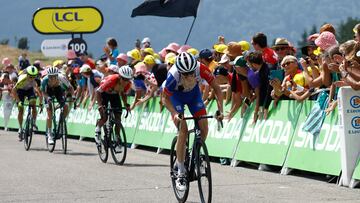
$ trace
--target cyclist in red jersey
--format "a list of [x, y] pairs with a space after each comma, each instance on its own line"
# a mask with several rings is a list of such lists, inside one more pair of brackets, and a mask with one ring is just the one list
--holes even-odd
[[[128, 92], [131, 87], [132, 82], [130, 81], [133, 77], [133, 73], [132, 69], [128, 66], [123, 66], [119, 68], [119, 74], [113, 74], [106, 77], [102, 80], [99, 86], [96, 91], [96, 97], [98, 105], [98, 109], [101, 117], [97, 122], [95, 130], [95, 140], [97, 144], [100, 144], [101, 128], [107, 120], [105, 113], [105, 109], [110, 101], [111, 108], [118, 108], [121, 110], [122, 107], [119, 95], [121, 95], [122, 99], [127, 110], [130, 110], [130, 106], [127, 102], [127, 97], [125, 93]], [[117, 112], [114, 112], [116, 120], [120, 119], [121, 115], [121, 111]], [[120, 129], [117, 124], [115, 128], [115, 133], [119, 134]]]

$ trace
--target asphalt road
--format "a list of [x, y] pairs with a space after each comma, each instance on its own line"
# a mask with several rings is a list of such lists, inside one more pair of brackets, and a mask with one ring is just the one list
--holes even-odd
[[[0, 202], [176, 202], [169, 176], [169, 156], [165, 154], [157, 154], [152, 150], [134, 149], [129, 150], [125, 165], [121, 166], [114, 165], [111, 158], [109, 163], [104, 164], [99, 160], [94, 143], [88, 141], [68, 140], [69, 154], [64, 155], [58, 150], [53, 153], [45, 151], [45, 140], [43, 135], [35, 135], [30, 151], [25, 151], [22, 143], [17, 142], [17, 132], [7, 132], [0, 130]], [[259, 171], [250, 167], [235, 167], [223, 166], [212, 161], [213, 193], [213, 202], [360, 202], [360, 189], [351, 189], [338, 186], [332, 183], [327, 183], [323, 176], [317, 175], [300, 173], [284, 176], [274, 172]], [[192, 182], [188, 202], [199, 202], [196, 182]]]

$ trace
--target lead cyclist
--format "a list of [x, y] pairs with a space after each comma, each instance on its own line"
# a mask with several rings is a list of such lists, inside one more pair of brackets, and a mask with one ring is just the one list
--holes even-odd
[[[162, 100], [166, 108], [170, 111], [175, 125], [180, 126], [179, 133], [177, 140], [176, 151], [177, 158], [178, 176], [176, 182], [176, 186], [178, 190], [182, 191], [186, 190], [186, 170], [184, 165], [185, 155], [185, 149], [188, 130], [185, 120], [182, 120], [179, 115], [184, 113], [184, 106], [187, 105], [191, 113], [195, 117], [200, 117], [207, 114], [200, 90], [199, 85], [202, 79], [205, 79], [209, 85], [213, 88], [215, 92], [218, 109], [220, 114], [215, 117], [220, 122], [223, 118], [223, 96], [221, 90], [209, 68], [197, 61], [193, 55], [184, 52], [177, 56], [175, 64], [169, 70], [166, 81], [165, 80], [164, 96]], [[202, 140], [205, 141], [208, 133], [208, 123], [207, 119], [202, 119], [198, 122], [201, 133]]]

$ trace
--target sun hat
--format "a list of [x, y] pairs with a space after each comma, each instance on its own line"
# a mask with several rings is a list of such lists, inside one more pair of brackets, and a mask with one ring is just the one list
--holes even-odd
[[123, 61], [126, 63], [128, 62], [128, 56], [125, 54], [123, 53], [121, 53], [115, 58]]
[[180, 47], [179, 44], [178, 44], [174, 42], [169, 44], [168, 45], [165, 49], [166, 50], [172, 51], [173, 52], [177, 52], [178, 51]]
[[224, 54], [225, 50], [228, 48], [227, 45], [223, 44], [218, 44], [214, 45], [214, 47], [215, 52], [217, 52], [223, 54]]
[[250, 43], [246, 41], [242, 40], [244, 41], [239, 41], [239, 43], [242, 49], [242, 51], [249, 51], [250, 49]]
[[236, 42], [229, 42], [227, 46], [227, 48], [224, 53], [228, 55], [230, 57], [234, 57], [242, 55], [242, 48], [240, 44]]
[[329, 49], [331, 47], [338, 44], [338, 42], [337, 42], [334, 34], [330, 32], [326, 31], [325, 31], [321, 33], [317, 39], [316, 37], [315, 44], [323, 50], [325, 51]]

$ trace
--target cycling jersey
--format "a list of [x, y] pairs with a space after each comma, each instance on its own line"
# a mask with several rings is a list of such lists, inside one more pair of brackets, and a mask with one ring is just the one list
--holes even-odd
[[[118, 74], [114, 74], [106, 77], [101, 81], [100, 85], [97, 89], [98, 92], [105, 92], [111, 94], [118, 94], [119, 92], [119, 90], [116, 90], [115, 88], [117, 84], [120, 79], [121, 76]], [[131, 82], [129, 81], [123, 89], [120, 89], [120, 91], [127, 92], [128, 92], [131, 87]]]
[[164, 93], [169, 96], [170, 96], [170, 100], [176, 111], [180, 113], [184, 113], [184, 106], [187, 105], [192, 115], [197, 117], [199, 116], [206, 115], [206, 111], [205, 106], [203, 102], [202, 97], [199, 86], [203, 79], [210, 85], [215, 78], [209, 69], [205, 65], [201, 64], [195, 71], [196, 85], [192, 89], [186, 90], [182, 87], [182, 83], [181, 75], [178, 71], [175, 65], [171, 67], [164, 85]]
[[18, 89], [27, 90], [31, 89], [36, 86], [36, 81], [34, 80], [29, 79], [29, 76], [27, 74], [24, 74], [20, 75], [17, 83], [16, 83], [14, 88]]
[[[166, 80], [164, 92], [169, 96], [171, 96], [175, 93], [182, 92], [191, 92], [192, 88], [191, 90], [182, 90], [182, 84], [181, 75], [178, 71], [175, 65], [173, 65], [170, 69]], [[195, 71], [195, 77], [198, 85], [202, 80], [203, 78], [209, 85], [215, 79], [214, 75], [211, 72], [205, 65], [200, 63], [200, 65]], [[194, 88], [198, 88], [197, 84]]]
[[[54, 87], [60, 86], [63, 91], [69, 90], [67, 89], [69, 88], [71, 84], [70, 83], [64, 75], [60, 74], [58, 74], [58, 76], [59, 84], [56, 86], [50, 88], [56, 88]], [[48, 75], [44, 77], [41, 83], [41, 91], [46, 92], [49, 86], [48, 87], [48, 82], [49, 80]]]

